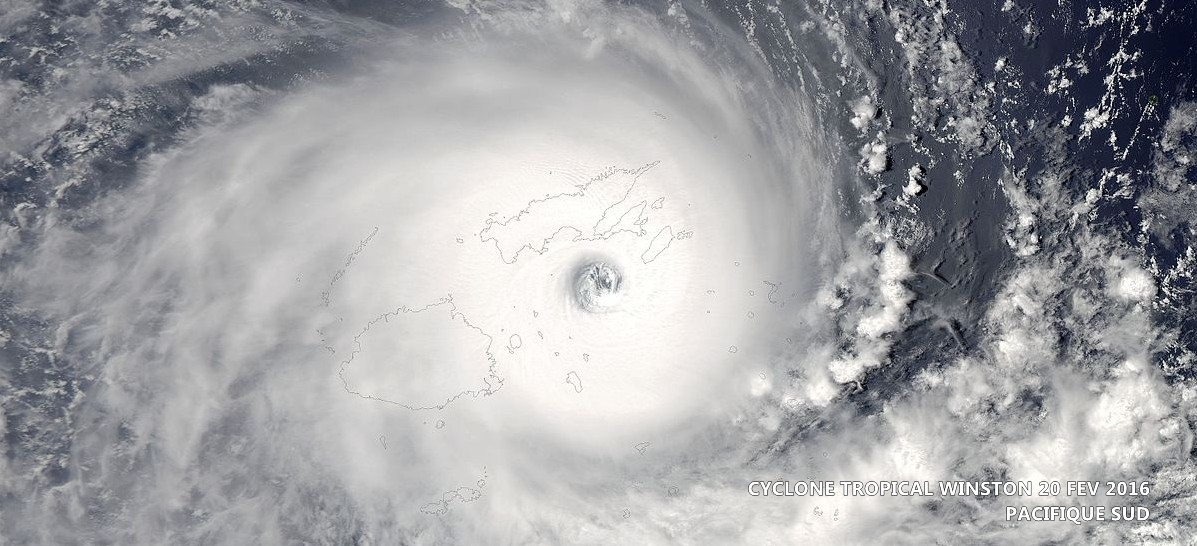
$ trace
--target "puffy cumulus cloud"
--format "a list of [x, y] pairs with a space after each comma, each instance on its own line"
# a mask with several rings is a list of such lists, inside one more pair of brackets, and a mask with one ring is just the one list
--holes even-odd
[[841, 384], [859, 380], [867, 370], [882, 365], [886, 360], [890, 344], [889, 335], [901, 330], [903, 317], [915, 295], [902, 284], [912, 275], [909, 258], [892, 239], [876, 235], [870, 237], [879, 249], [872, 253], [864, 250], [855, 251], [838, 270], [835, 278], [821, 289], [817, 300], [821, 306], [838, 317], [838, 328], [842, 336], [837, 338], [851, 341], [851, 347], [840, 352], [826, 365], [832, 379]]
[[1156, 293], [1155, 281], [1148, 272], [1135, 264], [1124, 260], [1112, 260], [1109, 275], [1110, 290], [1115, 297], [1128, 301], [1150, 303]]
[[[958, 540], [1039, 541], [1079, 542], [1092, 540], [1151, 544], [1181, 541], [1191, 534], [1191, 517], [1184, 504], [1193, 496], [1191, 452], [1194, 425], [1185, 386], [1169, 383], [1159, 369], [1159, 350], [1179, 326], [1154, 322], [1151, 309], [1159, 307], [1158, 272], [1135, 256], [1139, 254], [1075, 213], [1084, 204], [1062, 187], [1067, 175], [1049, 170], [1035, 175], [1019, 170], [1003, 179], [1003, 187], [1012, 209], [1006, 221], [1006, 240], [1017, 258], [1004, 274], [980, 324], [980, 347], [921, 370], [908, 393], [888, 402], [871, 423], [874, 442], [840, 454], [842, 460], [855, 460], [860, 465], [846, 475], [919, 476], [933, 480], [1132, 480], [1156, 487], [1154, 495], [1101, 497], [1088, 502], [1110, 506], [1130, 504], [1151, 507], [1153, 520], [1124, 526], [1076, 526], [1068, 522], [1013, 525], [1002, 518], [1003, 506], [1087, 502], [1073, 497], [937, 498], [932, 505], [867, 499], [879, 507], [855, 511], [872, 519], [871, 529], [903, 529], [887, 538], [900, 543], [922, 543], [952, 537]], [[833, 445], [848, 445], [852, 441], [828, 425], [818, 440]], [[1040, 235], [1050, 230], [1065, 233], [1062, 243], [1046, 245]], [[840, 364], [841, 378], [858, 374], [863, 367]], [[823, 295], [831, 308], [842, 308], [847, 300]], [[973, 531], [962, 532], [953, 522], [970, 520]], [[895, 510], [906, 527], [884, 521]], [[865, 538], [842, 533], [837, 540], [863, 542]], [[898, 310], [910, 302], [903, 297], [890, 297]], [[872, 402], [865, 390], [858, 398]], [[929, 444], [927, 439], [951, 439]], [[891, 460], [904, 460], [898, 469]]]
[[1169, 458], [1179, 446], [1163, 432], [1175, 418], [1162, 384], [1142, 362], [1129, 361], [1116, 371], [1113, 380], [1096, 383], [1064, 374], [1052, 381], [1053, 393], [1045, 420], [1029, 438], [1013, 443], [1008, 449], [1012, 474], [1036, 480], [1065, 479], [1103, 480], [1112, 477], [1144, 477], [1150, 465]]
[[[1154, 336], [1144, 329], [1145, 306], [1125, 304], [1118, 295], [1107, 291], [1101, 277], [1110, 262], [1092, 261], [1095, 281], [1079, 291], [1095, 301], [1091, 308], [1060, 305], [1073, 295], [1059, 277], [1066, 269], [1040, 264], [1010, 276], [987, 316], [989, 332], [983, 356], [970, 356], [925, 369], [905, 395], [886, 404], [880, 413], [863, 420], [843, 409], [823, 415], [827, 425], [807, 438], [802, 449], [827, 451], [830, 464], [811, 474], [849, 480], [959, 480], [1102, 481], [1115, 480], [1145, 482], [1156, 488], [1156, 496], [1099, 497], [1081, 502], [1070, 496], [961, 497], [937, 496], [927, 498], [841, 497], [820, 500], [822, 506], [861, 525], [838, 527], [819, 537], [845, 543], [864, 543], [872, 538], [858, 532], [862, 527], [892, 543], [922, 543], [939, 539], [975, 540], [980, 536], [1002, 541], [1082, 541], [1095, 536], [1108, 541], [1167, 541], [1186, 536], [1190, 525], [1183, 503], [1168, 499], [1192, 497], [1193, 479], [1181, 475], [1189, 468], [1194, 424], [1184, 390], [1169, 386], [1144, 353]], [[1074, 504], [1150, 506], [1154, 515], [1152, 521], [1120, 528], [1100, 526], [1087, 529], [1065, 522], [1013, 525], [1003, 519], [1006, 505]], [[1068, 343], [1068, 336], [1088, 337], [1098, 335], [1116, 339], [1105, 346], [1112, 358]], [[972, 522], [968, 531], [956, 526], [961, 520]]]
[[[1149, 313], [1154, 281], [1127, 258], [1108, 258], [1112, 241], [1082, 228], [1066, 251], [1049, 260], [1032, 260], [1009, 277], [987, 313], [985, 357], [965, 357], [939, 369], [926, 370], [917, 382], [924, 390], [916, 391], [915, 400], [947, 400], [936, 411], [960, 427], [953, 439], [969, 445], [972, 453], [952, 468], [954, 479], [989, 475], [1032, 482], [1078, 480], [1128, 480], [1184, 490], [1191, 486], [1157, 474], [1160, 468], [1187, 469], [1193, 428], [1184, 396], [1168, 383], [1149, 357], [1159, 338]], [[1127, 503], [1152, 507], [1157, 515], [1152, 521], [1120, 529], [1102, 527], [1093, 535], [1069, 523], [1011, 527], [1000, 521], [999, 506], [1013, 501], [987, 501], [979, 517], [996, 535], [1021, 540], [1081, 540], [1088, 535], [1116, 541], [1184, 536], [1188, 516], [1167, 514], [1167, 494], [1153, 497], [1117, 496], [1089, 500], [1108, 507]], [[1026, 505], [1083, 502], [1064, 494], [1059, 497], [1032, 496], [1016, 500]]]
[[1197, 130], [1197, 102], [1182, 102], [1172, 107], [1160, 136], [1155, 154], [1154, 174], [1165, 189], [1176, 192], [1189, 180], [1188, 175], [1197, 161], [1191, 138]]
[[864, 172], [874, 175], [878, 175], [887, 170], [889, 166], [889, 159], [888, 155], [889, 149], [883, 133], [878, 133], [874, 140], [864, 145], [860, 150], [861, 162], [861, 167]]
[[[1180, 102], [1171, 108], [1154, 147], [1151, 168], [1154, 183], [1139, 195], [1138, 204], [1146, 215], [1139, 227], [1142, 231], [1156, 235], [1163, 244], [1168, 244], [1169, 234], [1179, 228], [1183, 230], [1194, 221], [1193, 175], [1197, 160], [1197, 102]], [[1185, 272], [1191, 275], [1191, 266], [1177, 265], [1178, 273]]]
[[878, 112], [878, 108], [874, 103], [872, 97], [864, 96], [852, 103], [851, 108], [852, 115], [849, 121], [853, 126], [859, 130], [864, 131], [868, 126], [877, 116]]

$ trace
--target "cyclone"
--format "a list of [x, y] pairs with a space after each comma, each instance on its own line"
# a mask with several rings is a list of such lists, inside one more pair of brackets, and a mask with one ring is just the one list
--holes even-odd
[[[0, 129], [0, 359], [0, 544], [492, 544], [1081, 543], [1179, 540], [1194, 528], [1192, 336], [1185, 314], [1193, 262], [1187, 247], [1194, 106], [1157, 87], [1165, 62], [1147, 63], [1143, 35], [1178, 22], [1140, 5], [1123, 11], [1005, 4], [970, 12], [936, 2], [500, 2], [105, 3], [51, 10], [18, 2], [0, 16]], [[1010, 483], [1126, 480], [1158, 493], [1099, 501], [1150, 507], [1153, 521], [1093, 527], [1002, 521], [1002, 503], [1069, 505], [1070, 498], [832, 495], [835, 483], [987, 483], [999, 478]], [[827, 483], [819, 495], [752, 495], [750, 483]], [[1039, 33], [1053, 18], [1066, 19], [1068, 43]], [[1107, 63], [1090, 57], [1116, 43]]]
[[[95, 335], [114, 341], [107, 377], [156, 377], [152, 393], [119, 381], [103, 386], [106, 411], [142, 413], [173, 447], [163, 456], [181, 463], [202, 447], [209, 421], [239, 401], [210, 394], [231, 382], [249, 381], [271, 394], [256, 411], [278, 412], [296, 424], [272, 432], [274, 448], [251, 442], [264, 455], [306, 437], [321, 437], [309, 455], [370, 506], [379, 503], [435, 510], [446, 474], [518, 489], [540, 482], [520, 475], [522, 467], [563, 457], [625, 459], [640, 441], [685, 445], [724, 412], [750, 398], [750, 379], [778, 351], [787, 319], [767, 296], [768, 282], [797, 294], [818, 273], [809, 266], [820, 206], [832, 188], [830, 169], [821, 168], [801, 95], [772, 83], [762, 64], [716, 41], [703, 48], [631, 8], [590, 6], [573, 14], [542, 13], [533, 20], [499, 14], [472, 34], [431, 42], [396, 36], [363, 47], [364, 62], [265, 104], [236, 104], [235, 93], [213, 90], [214, 108], [245, 112], [189, 132], [178, 146], [148, 158], [130, 192], [106, 200], [114, 219], [100, 236], [70, 234], [42, 246], [45, 261], [70, 244], [88, 244], [83, 262], [110, 264], [75, 278], [102, 317], [131, 313], [155, 324], [149, 336], [141, 320], [101, 325]], [[31, 278], [25, 281], [49, 294], [62, 284]], [[782, 123], [797, 129], [778, 137], [770, 129]]]
[[[624, 448], [644, 433], [669, 431], [734, 370], [735, 361], [777, 349], [764, 334], [782, 320], [764, 304], [763, 280], [799, 286], [805, 224], [817, 174], [794, 160], [809, 153], [800, 142], [770, 142], [760, 115], [793, 115], [778, 108], [783, 96], [743, 97], [686, 46], [621, 14], [612, 12], [602, 22], [619, 30], [611, 38], [587, 37], [577, 23], [547, 22], [533, 35], [523, 28], [425, 48], [399, 41], [347, 84], [317, 85], [215, 135], [204, 135], [163, 159], [146, 184], [179, 184], [151, 218], [159, 232], [194, 237], [184, 257], [157, 264], [167, 269], [207, 267], [231, 259], [270, 265], [255, 279], [216, 280], [218, 286], [243, 286], [218, 298], [269, 332], [271, 337], [323, 343], [305, 362], [316, 371], [335, 361], [343, 392], [326, 392], [334, 401], [370, 414], [401, 409], [497, 414], [487, 432], [527, 430], [574, 447]], [[570, 270], [589, 256], [606, 256], [595, 278]], [[344, 255], [343, 268], [329, 271]]]

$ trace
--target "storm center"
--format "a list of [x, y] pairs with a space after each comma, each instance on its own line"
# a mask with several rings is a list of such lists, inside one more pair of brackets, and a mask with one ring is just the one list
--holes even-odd
[[574, 298], [580, 308], [590, 312], [607, 312], [617, 305], [622, 296], [623, 280], [621, 271], [609, 263], [599, 261], [588, 263], [580, 268], [576, 274], [573, 284]]

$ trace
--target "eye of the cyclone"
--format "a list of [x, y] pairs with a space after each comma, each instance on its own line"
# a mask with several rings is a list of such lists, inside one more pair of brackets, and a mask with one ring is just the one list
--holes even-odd
[[583, 310], [594, 313], [608, 312], [617, 306], [623, 295], [622, 289], [624, 284], [623, 275], [615, 266], [603, 261], [593, 261], [585, 264], [579, 268], [575, 274], [575, 280], [573, 284], [574, 300]]

